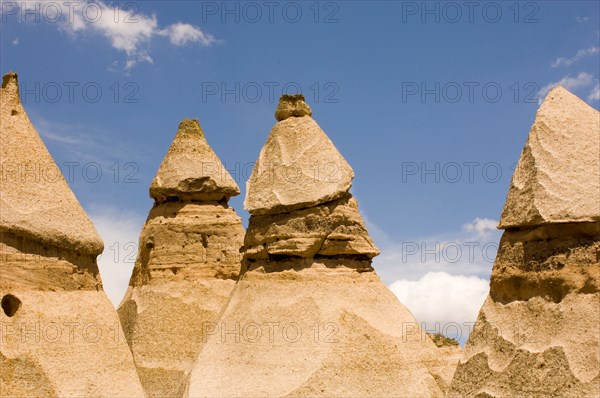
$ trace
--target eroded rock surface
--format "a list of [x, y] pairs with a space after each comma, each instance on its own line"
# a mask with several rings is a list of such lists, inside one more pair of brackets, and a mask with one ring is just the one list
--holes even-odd
[[0, 336], [0, 395], [15, 397], [45, 396], [52, 397], [123, 397], [144, 396], [117, 314], [102, 289], [96, 258], [102, 251], [103, 243], [32, 125], [19, 101], [17, 75], [10, 73], [4, 76], [0, 99], [0, 146], [2, 165], [2, 178], [0, 182], [0, 294], [1, 302], [0, 321], [2, 332]]
[[[290, 111], [289, 116], [276, 124], [263, 149], [248, 185], [246, 203], [251, 214], [244, 245], [243, 272], [221, 317], [205, 331], [206, 342], [191, 373], [186, 393], [190, 397], [226, 396], [231, 397], [331, 396], [424, 397], [443, 396], [451, 378], [454, 366], [448, 367], [433, 342], [420, 328], [416, 320], [381, 281], [371, 266], [371, 259], [379, 253], [365, 227], [356, 202], [348, 192], [353, 176], [351, 168], [309, 115], [297, 115]], [[283, 179], [282, 168], [294, 162], [310, 165], [331, 161], [338, 166], [338, 179], [329, 181], [309, 173], [309, 167], [303, 168], [296, 183]], [[289, 98], [283, 97], [278, 109], [287, 109]], [[270, 174], [259, 169], [268, 163], [275, 171]], [[294, 109], [308, 109], [295, 98]]]
[[178, 132], [150, 188], [150, 193], [155, 201], [140, 235], [138, 255], [128, 289], [118, 310], [143, 385], [148, 395], [155, 397], [181, 397], [191, 367], [198, 355], [205, 337], [204, 328], [207, 323], [214, 322], [227, 301], [239, 275], [244, 230], [239, 217], [227, 203], [229, 196], [239, 194], [239, 189], [207, 142], [198, 122], [186, 119], [180, 124]]
[[600, 119], [596, 110], [561, 86], [557, 86], [549, 93], [538, 111], [512, 180], [500, 221], [499, 227], [504, 229], [553, 223], [600, 221]]
[[[600, 114], [559, 86], [551, 91], [539, 111], [519, 163], [528, 170], [526, 176], [517, 168], [510, 188], [500, 225], [507, 228], [501, 239], [491, 278], [489, 295], [484, 303], [456, 371], [449, 393], [450, 397], [572, 397], [598, 397], [600, 393], [600, 223], [596, 221], [598, 213], [598, 142]], [[584, 145], [579, 139], [587, 139]]]
[[287, 95], [287, 94], [282, 96], [279, 102], [275, 113], [275, 117], [277, 121], [281, 121], [291, 117], [312, 116], [312, 110], [305, 101], [303, 94]]
[[362, 255], [369, 259], [379, 254], [367, 231], [359, 212], [357, 202], [349, 193], [340, 199], [316, 206], [287, 213], [278, 214], [260, 215], [251, 217], [249, 227], [245, 239], [246, 259], [267, 259], [271, 256], [296, 256], [306, 258], [318, 256]]
[[[260, 154], [247, 185], [247, 193], [244, 204], [245, 208], [253, 215], [266, 214], [276, 214], [319, 205], [345, 196], [350, 188], [354, 174], [353, 170], [319, 126], [310, 116], [310, 112], [289, 112], [289, 115], [274, 126]], [[308, 108], [302, 97], [294, 98], [292, 105], [288, 96], [284, 96], [277, 109], [290, 107], [301, 109]]]
[[0, 99], [0, 123], [2, 130], [0, 145], [0, 157], [2, 162], [1, 181], [3, 187], [0, 197], [0, 231], [14, 233], [34, 241], [57, 247], [72, 249], [82, 253], [91, 254], [103, 252], [103, 244], [92, 223], [85, 213], [41, 139], [31, 123], [20, 101], [17, 75], [11, 72], [3, 77], [2, 88]]
[[170, 198], [219, 201], [240, 194], [239, 188], [220, 160], [206, 141], [198, 120], [184, 119], [180, 124], [176, 135], [169, 150], [162, 163], [150, 187], [150, 196], [158, 201], [165, 201]]

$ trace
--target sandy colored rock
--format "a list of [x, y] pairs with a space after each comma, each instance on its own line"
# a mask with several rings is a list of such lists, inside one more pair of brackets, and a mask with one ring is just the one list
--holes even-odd
[[381, 281], [366, 261], [347, 259], [291, 259], [274, 262], [256, 261], [240, 280], [222, 317], [217, 322], [205, 324], [207, 342], [200, 355], [190, 378], [189, 397], [212, 397], [217, 396], [240, 397], [256, 396], [267, 397], [297, 396], [424, 397], [442, 397], [452, 374], [443, 379], [438, 349], [421, 329], [414, 318]]
[[577, 223], [564, 225], [539, 226], [531, 231], [504, 232], [492, 276], [489, 295], [484, 303], [456, 370], [449, 397], [474, 397], [484, 393], [494, 397], [596, 397], [600, 395], [600, 264], [597, 255], [600, 251], [600, 223]]
[[550, 223], [600, 221], [600, 113], [560, 85], [550, 91], [538, 111], [512, 180], [499, 224], [500, 228], [531, 226]]
[[[287, 118], [276, 125], [263, 149], [248, 185], [246, 201], [252, 213], [245, 239], [242, 274], [221, 317], [204, 325], [204, 345], [190, 375], [186, 397], [255, 397], [330, 397], [334, 396], [359, 397], [442, 397], [452, 377], [453, 365], [449, 367], [432, 341], [420, 328], [416, 320], [381, 281], [371, 266], [371, 259], [379, 253], [367, 232], [356, 202], [349, 193], [352, 171], [330, 141], [309, 116]], [[296, 185], [285, 183], [257, 170], [264, 164], [295, 161], [322, 162], [337, 157], [336, 164], [343, 165], [345, 183], [329, 185], [307, 177]]]
[[150, 196], [159, 201], [165, 201], [168, 197], [219, 201], [240, 194], [239, 188], [220, 160], [206, 141], [204, 134], [197, 119], [184, 119], [180, 124], [176, 135], [169, 150], [162, 163], [150, 187]]
[[275, 113], [275, 117], [277, 121], [281, 121], [290, 117], [312, 116], [312, 111], [310, 107], [306, 104], [304, 96], [301, 94], [296, 94], [292, 95], [283, 95], [279, 102]]
[[[239, 190], [228, 173], [224, 181], [231, 181], [223, 186], [217, 185], [207, 193], [184, 189], [171, 191], [169, 195], [177, 195], [164, 202], [164, 195], [155, 196], [155, 203], [140, 234], [138, 255], [128, 289], [118, 310], [144, 388], [150, 397], [175, 397], [182, 396], [190, 370], [203, 344], [203, 322], [214, 322], [227, 301], [239, 275], [244, 230], [240, 218], [224, 199]], [[203, 180], [203, 169], [190, 167], [205, 164], [204, 153], [211, 164], [220, 163], [213, 151], [208, 147], [196, 121], [184, 120], [175, 139], [160, 168], [154, 182], [160, 180], [163, 187], [183, 187], [179, 179], [185, 174], [185, 181], [216, 181], [213, 177]], [[192, 136], [185, 136], [188, 127], [192, 129]], [[207, 197], [221, 200], [198, 200]], [[170, 173], [163, 173], [167, 164]]]
[[0, 323], [2, 327], [0, 346], [0, 392], [1, 396], [22, 397], [36, 396], [53, 397], [138, 397], [145, 396], [115, 310], [103, 291], [96, 261], [103, 245], [88, 217], [82, 209], [32, 125], [19, 101], [16, 74], [8, 74], [3, 81], [3, 87], [0, 93], [2, 122], [0, 131], [3, 173], [7, 164], [32, 168], [39, 164], [56, 174], [51, 180], [35, 174], [24, 177], [10, 172], [3, 175], [0, 193], [2, 221], [0, 232], [0, 296], [1, 300]]
[[22, 305], [11, 318], [4, 311], [0, 312], [3, 331], [0, 353], [0, 389], [2, 396], [21, 397], [39, 396], [52, 397], [144, 397], [144, 392], [139, 381], [132, 358], [113, 307], [103, 291], [40, 291], [32, 289], [7, 289], [2, 285], [0, 292], [3, 298], [10, 294], [19, 299]]
[[246, 257], [254, 259], [266, 258], [270, 255], [284, 255], [311, 258], [315, 256], [363, 255], [369, 258], [374, 257], [380, 253], [370, 238], [358, 209], [357, 201], [348, 194], [340, 199], [320, 205], [287, 213], [255, 216], [251, 217], [248, 232], [245, 237]]
[[452, 380], [454, 374], [460, 358], [462, 354], [462, 349], [457, 341], [439, 334], [431, 334], [427, 333], [427, 334], [438, 348], [438, 353], [437, 357], [441, 363], [439, 367], [436, 367], [434, 371], [445, 381]]
[[11, 72], [4, 76], [0, 93], [0, 157], [1, 161], [0, 196], [0, 232], [11, 232], [38, 242], [96, 256], [102, 252], [103, 244], [91, 221], [84, 212], [43, 142], [35, 130], [20, 102], [17, 75]]
[[[545, 159], [529, 164], [531, 175], [545, 182], [532, 187], [531, 195], [520, 195], [516, 189], [514, 176], [503, 214], [504, 226], [511, 226], [503, 234], [492, 273], [489, 294], [480, 311], [477, 321], [464, 350], [451, 385], [449, 397], [595, 397], [600, 396], [600, 251], [600, 221], [584, 221], [593, 217], [589, 187], [596, 184], [591, 153], [599, 151], [593, 145], [585, 148], [574, 142], [581, 138], [581, 126], [590, 126], [589, 121], [574, 119], [585, 108], [561, 87], [551, 92], [539, 112], [519, 164], [525, 164], [531, 160], [531, 153], [542, 150], [538, 143], [545, 143], [545, 149], [557, 163], [552, 165]], [[540, 194], [554, 186], [556, 211], [552, 210], [548, 197]], [[558, 133], [552, 126], [561, 126], [559, 147], [549, 142]], [[571, 153], [575, 146], [585, 153]], [[571, 190], [566, 198], [565, 183]], [[510, 224], [516, 220], [525, 226]]]
[[[277, 123], [273, 128], [260, 154], [247, 185], [247, 193], [244, 203], [245, 208], [253, 215], [280, 213], [314, 206], [334, 200], [344, 196], [351, 186], [354, 175], [353, 170], [319, 126], [309, 115], [298, 117], [289, 117]], [[288, 103], [284, 96], [279, 103]]]

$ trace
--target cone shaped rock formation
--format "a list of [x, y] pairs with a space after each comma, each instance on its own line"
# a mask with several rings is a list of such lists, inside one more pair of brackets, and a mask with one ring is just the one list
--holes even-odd
[[3, 167], [0, 183], [0, 327], [0, 396], [101, 397], [297, 397], [301, 396], [454, 397], [600, 397], [600, 113], [560, 86], [552, 90], [540, 106], [512, 180], [499, 224], [504, 231], [492, 273], [490, 289], [464, 351], [437, 334], [433, 341], [379, 278], [370, 263], [378, 253], [350, 191], [354, 171], [312, 117], [312, 111], [301, 95], [283, 95], [275, 112], [276, 123], [266, 141], [247, 184], [245, 206], [251, 215], [246, 233], [238, 216], [227, 201], [241, 191], [207, 142], [197, 120], [184, 119], [148, 191], [154, 202], [139, 238], [138, 255], [127, 290], [117, 313], [104, 294], [96, 260], [103, 249], [102, 241], [27, 116], [19, 100], [17, 75], [10, 73], [4, 76], [0, 93], [0, 153]]
[[[279, 121], [272, 129], [247, 186], [246, 205], [251, 214], [244, 246], [243, 272], [221, 317], [206, 330], [206, 341], [191, 374], [186, 395], [191, 397], [216, 396], [240, 397], [255, 396], [442, 396], [452, 376], [453, 368], [439, 360], [438, 348], [419, 327], [415, 319], [380, 280], [371, 266], [371, 258], [379, 254], [367, 232], [356, 202], [348, 191], [353, 177], [352, 169], [312, 118], [302, 96], [283, 96], [275, 116]], [[328, 179], [313, 173], [315, 167], [328, 162], [336, 167]], [[292, 164], [298, 170], [292, 175], [286, 173]]]
[[600, 140], [598, 112], [561, 86], [557, 86], [549, 93], [539, 109], [514, 174], [500, 221], [499, 227], [505, 229], [514, 227], [518, 228], [547, 224], [600, 221]]
[[241, 192], [237, 185], [207, 142], [200, 126], [198, 120], [185, 119], [180, 125], [177, 134], [150, 187], [150, 196], [156, 200], [163, 201], [170, 197], [181, 199], [193, 198], [194, 200], [217, 201], [237, 195]]
[[244, 204], [245, 208], [253, 215], [266, 214], [278, 214], [325, 203], [345, 196], [350, 188], [355, 173], [327, 136], [310, 116], [312, 114], [309, 107], [300, 96], [285, 95], [280, 102], [276, 114], [278, 120], [261, 151], [252, 173], [247, 183], [247, 193]]
[[102, 252], [103, 244], [94, 227], [70, 189], [61, 172], [31, 123], [20, 102], [17, 75], [9, 72], [2, 80], [2, 142], [1, 151], [3, 167], [3, 178], [2, 182], [6, 189], [2, 190], [0, 198], [0, 230], [16, 232], [33, 240], [68, 249], [74, 249], [80, 252], [95, 256]]
[[117, 315], [102, 288], [96, 258], [102, 252], [103, 244], [92, 224], [67, 184], [59, 169], [32, 125], [19, 100], [17, 75], [10, 73], [4, 76], [0, 96], [0, 151], [3, 169], [0, 184], [0, 283], [2, 340], [0, 344], [0, 392], [2, 396], [93, 397], [138, 397], [144, 394], [135, 369], [131, 353], [124, 339]]
[[491, 396], [496, 397], [595, 397], [600, 396], [600, 255], [600, 114], [560, 86], [549, 93], [538, 112], [511, 184], [499, 226], [505, 228], [492, 273], [489, 294], [481, 309], [454, 376], [449, 395], [453, 397]]
[[179, 126], [177, 134], [150, 187], [150, 194], [155, 201], [140, 235], [138, 255], [128, 289], [118, 310], [143, 385], [148, 395], [158, 397], [181, 397], [191, 367], [198, 355], [204, 339], [203, 324], [215, 321], [235, 285], [239, 273], [244, 231], [240, 218], [227, 204], [228, 197], [239, 194], [239, 188], [208, 144], [197, 120], [184, 119]]

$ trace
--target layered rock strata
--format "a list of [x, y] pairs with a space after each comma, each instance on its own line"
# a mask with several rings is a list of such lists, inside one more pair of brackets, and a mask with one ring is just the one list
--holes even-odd
[[419, 327], [415, 319], [381, 281], [371, 266], [371, 259], [379, 253], [368, 233], [355, 200], [349, 192], [354, 173], [352, 169], [311, 116], [311, 111], [302, 96], [283, 96], [276, 112], [277, 123], [273, 128], [261, 153], [248, 183], [245, 204], [251, 215], [244, 243], [243, 273], [222, 316], [205, 330], [205, 342], [191, 374], [186, 394], [191, 397], [208, 396], [394, 396], [443, 396], [452, 374], [439, 358], [438, 348]]
[[595, 397], [600, 396], [600, 113], [559, 85], [549, 93], [538, 111], [511, 183], [499, 227], [505, 229], [491, 276], [490, 292], [480, 311], [476, 324], [467, 343], [454, 377], [449, 395], [453, 397]]
[[92, 223], [80, 205], [30, 121], [19, 99], [17, 74], [9, 73], [3, 79], [0, 95], [0, 157], [2, 161], [2, 174], [0, 182], [0, 293], [1, 300], [0, 323], [0, 395], [18, 397], [33, 396], [62, 397], [121, 397], [144, 396], [117, 314], [103, 290], [96, 259], [103, 249], [103, 244]]
[[240, 218], [227, 203], [230, 197], [240, 192], [235, 182], [207, 142], [198, 121], [186, 119], [179, 125], [177, 134], [150, 187], [150, 195], [155, 201], [139, 237], [139, 251], [128, 289], [118, 310], [143, 385], [148, 395], [156, 397], [177, 397], [183, 394], [182, 386], [186, 385], [189, 371], [203, 344], [205, 324], [214, 322], [227, 301], [239, 274], [244, 231]]

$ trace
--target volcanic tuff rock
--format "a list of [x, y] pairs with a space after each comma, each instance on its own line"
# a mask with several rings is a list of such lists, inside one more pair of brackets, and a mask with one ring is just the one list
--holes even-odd
[[287, 117], [275, 125], [260, 153], [259, 157], [247, 184], [247, 193], [244, 204], [245, 208], [253, 215], [264, 214], [276, 214], [319, 205], [345, 196], [350, 188], [354, 174], [353, 170], [319, 126], [310, 116], [311, 112], [302, 95], [289, 96], [285, 95], [278, 106], [277, 118]]
[[453, 376], [460, 358], [462, 354], [462, 350], [457, 340], [446, 337], [440, 334], [431, 334], [427, 333], [434, 343], [438, 348], [438, 357], [442, 363], [440, 367], [437, 370], [441, 377], [445, 380], [451, 380]]
[[238, 195], [240, 191], [237, 185], [207, 142], [197, 119], [186, 119], [181, 122], [177, 134], [150, 187], [150, 196], [158, 201], [165, 201], [170, 197], [186, 199], [191, 198], [195, 200], [214, 201], [227, 200], [232, 196]]
[[[379, 253], [367, 232], [356, 203], [348, 191], [353, 175], [351, 168], [308, 114], [278, 111], [277, 118], [288, 117], [276, 123], [263, 149], [248, 185], [246, 202], [251, 214], [244, 245], [243, 272], [221, 317], [205, 329], [205, 343], [191, 374], [187, 393], [190, 397], [207, 396], [442, 396], [451, 378], [453, 367], [440, 360], [438, 348], [419, 327], [415, 319], [380, 280], [371, 266], [371, 259]], [[330, 180], [310, 173], [311, 167], [330, 161], [337, 167]], [[284, 96], [278, 109], [308, 109], [300, 97]], [[284, 170], [294, 163], [299, 164], [301, 171], [294, 182], [286, 180]], [[270, 163], [272, 173], [260, 169]]]
[[102, 289], [96, 258], [102, 252], [103, 244], [94, 227], [75, 197], [33, 126], [19, 100], [17, 74], [11, 73], [4, 76], [0, 97], [0, 153], [2, 161], [2, 177], [0, 181], [0, 292], [2, 310], [0, 316], [2, 329], [0, 347], [0, 394], [4, 396], [119, 397], [143, 396], [143, 392], [116, 313]]
[[499, 227], [504, 229], [554, 223], [600, 221], [600, 122], [597, 111], [561, 86], [557, 86], [548, 95], [539, 109], [514, 174], [500, 221]]
[[293, 116], [297, 117], [306, 116], [312, 116], [312, 110], [305, 101], [303, 95], [292, 95], [284, 94], [278, 104], [275, 114], [276, 121], [281, 121], [288, 118]]
[[189, 369], [197, 357], [204, 339], [203, 328], [205, 323], [214, 322], [227, 301], [239, 274], [244, 230], [239, 217], [227, 204], [228, 197], [239, 194], [239, 189], [207, 142], [197, 120], [184, 119], [180, 125], [176, 136], [150, 188], [150, 194], [156, 201], [140, 234], [138, 255], [127, 292], [118, 310], [143, 386], [149, 396], [164, 397], [178, 397], [183, 393], [182, 387], [187, 381]]
[[[57, 247], [71, 249], [88, 254], [97, 254], [102, 252], [103, 244], [94, 227], [75, 197], [47, 149], [31, 123], [20, 102], [17, 74], [9, 73], [2, 78], [2, 149], [2, 183], [7, 189], [3, 189], [0, 198], [0, 231], [5, 232], [10, 231], [33, 240]], [[45, 200], [39, 200], [42, 195]]]
[[489, 295], [484, 303], [457, 368], [449, 394], [453, 397], [487, 396], [518, 397], [598, 397], [600, 393], [600, 224], [600, 114], [560, 86], [549, 93], [538, 112], [511, 184], [500, 224], [506, 230], [501, 239], [491, 278]]
[[299, 256], [305, 258], [311, 258], [317, 256], [356, 255], [371, 259], [380, 253], [375, 246], [370, 237], [358, 210], [358, 205], [355, 199], [348, 193], [341, 198], [324, 204], [287, 213], [273, 214], [251, 217], [248, 232], [245, 238], [246, 259], [267, 259], [273, 255]]

